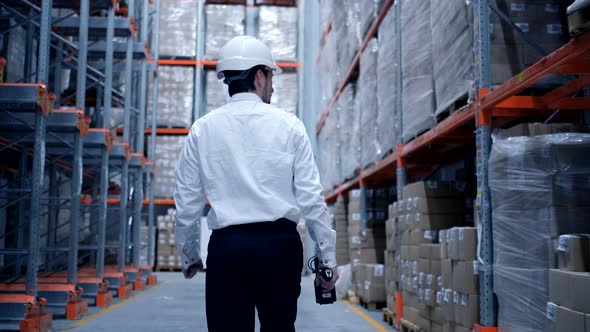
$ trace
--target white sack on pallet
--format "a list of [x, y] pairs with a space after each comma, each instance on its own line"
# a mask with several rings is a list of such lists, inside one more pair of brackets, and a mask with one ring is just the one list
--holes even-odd
[[561, 234], [590, 232], [590, 225], [587, 221], [590, 214], [590, 197], [586, 194], [590, 189], [590, 161], [584, 152], [590, 150], [590, 134], [565, 133], [528, 137], [524, 136], [505, 138], [501, 135], [495, 135], [489, 162], [489, 174], [492, 203], [492, 222], [494, 257], [494, 284], [499, 306], [498, 325], [502, 327], [522, 331], [544, 331], [546, 322], [545, 311], [548, 298], [548, 270], [554, 260], [554, 240]]
[[[158, 127], [176, 127], [187, 128], [191, 126], [192, 122], [192, 117], [194, 86], [194, 68], [181, 66], [158, 66], [158, 97], [156, 122]], [[152, 94], [153, 92], [151, 76], [148, 92], [148, 110], [146, 120], [146, 127], [151, 127], [153, 107], [152, 102]]]
[[230, 97], [228, 91], [228, 86], [222, 82], [223, 80], [218, 79], [215, 71], [206, 71], [206, 84], [205, 88], [206, 94], [206, 111], [207, 113], [222, 106], [227, 103]]
[[383, 156], [390, 151], [396, 151], [398, 125], [397, 120], [397, 93], [398, 75], [397, 44], [395, 26], [396, 21], [393, 9], [390, 9], [381, 24], [378, 32], [379, 40], [379, 49], [377, 61], [377, 103], [378, 107], [377, 122], [377, 140], [380, 144], [381, 148], [380, 156]]
[[245, 17], [245, 7], [238, 5], [206, 5], [206, 38], [205, 53], [208, 57], [217, 58], [220, 50], [228, 41], [234, 37], [244, 35], [245, 31], [244, 21]]
[[358, 123], [358, 112], [355, 111], [356, 84], [350, 82], [344, 89], [337, 101], [339, 116], [339, 122], [341, 154], [341, 177], [338, 181], [342, 182], [353, 177], [356, 169], [359, 167], [358, 150], [360, 143], [360, 137], [357, 131], [355, 134], [354, 130], [358, 130], [358, 124], [355, 128], [355, 118]]
[[196, 52], [196, 47], [197, 7], [197, 1], [175, 0], [167, 0], [165, 5], [160, 6], [160, 47], [159, 54], [166, 56], [195, 56]]
[[361, 112], [361, 166], [363, 168], [376, 161], [377, 157], [381, 152], [381, 147], [377, 139], [377, 59], [379, 48], [377, 39], [373, 38], [369, 43], [362, 54], [360, 60], [360, 67], [358, 97], [360, 98]]
[[273, 78], [273, 85], [274, 91], [271, 100], [271, 104], [284, 111], [295, 114], [297, 112], [298, 92], [298, 80], [296, 72], [283, 73], [274, 77]]
[[258, 39], [271, 49], [274, 57], [277, 61], [288, 60], [295, 60], [297, 55], [296, 51], [298, 32], [298, 26], [297, 22], [298, 14], [298, 8], [294, 7], [285, 7], [261, 6], [259, 10], [258, 25], [259, 23]]
[[[154, 194], [156, 198], [172, 198], [174, 193], [176, 181], [175, 172], [176, 164], [179, 156], [184, 144], [185, 138], [184, 136], [160, 135], [156, 137], [156, 153], [153, 159], [156, 163], [156, 166], [154, 170], [155, 176]], [[149, 142], [148, 140], [148, 151], [150, 151]]]
[[470, 15], [471, 7], [463, 0], [431, 0], [430, 4], [431, 10], [432, 42], [433, 56], [433, 70], [436, 95], [436, 115], [442, 112], [460, 98], [473, 95], [474, 82], [473, 80], [474, 58], [472, 40], [473, 42], [473, 32], [471, 28], [472, 15]]
[[403, 87], [402, 94], [403, 112], [402, 116], [403, 122], [403, 134], [402, 138], [404, 143], [409, 141], [434, 125], [434, 112], [435, 106], [433, 72], [432, 47], [430, 19], [430, 1], [414, 1], [404, 0], [401, 5], [402, 43], [402, 67]]

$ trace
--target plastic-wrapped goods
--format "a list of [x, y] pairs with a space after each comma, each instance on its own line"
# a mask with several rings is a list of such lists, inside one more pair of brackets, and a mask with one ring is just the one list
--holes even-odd
[[321, 77], [321, 102], [320, 104], [322, 109], [329, 104], [334, 95], [339, 82], [339, 79], [336, 68], [337, 64], [337, 51], [336, 46], [338, 41], [336, 33], [329, 33], [324, 47], [320, 55], [319, 69]]
[[273, 55], [276, 60], [295, 60], [297, 55], [296, 51], [298, 32], [298, 25], [297, 21], [298, 15], [298, 9], [295, 7], [260, 6], [258, 22], [259, 24], [258, 39], [260, 40], [272, 50]]
[[433, 69], [436, 103], [435, 116], [444, 111], [458, 99], [473, 95], [474, 84], [473, 77], [474, 63], [473, 42], [473, 32], [471, 28], [472, 17], [470, 13], [471, 7], [463, 0], [431, 0], [432, 47], [433, 51]]
[[377, 138], [377, 59], [379, 47], [377, 39], [373, 38], [369, 43], [362, 54], [360, 60], [360, 67], [358, 97], [360, 98], [361, 112], [361, 167], [365, 167], [374, 162], [382, 151]]
[[434, 125], [434, 111], [435, 107], [432, 50], [430, 15], [430, 1], [415, 1], [405, 0], [401, 2], [402, 46], [402, 75], [403, 83], [402, 94], [403, 112], [402, 116], [403, 128], [402, 137], [404, 144]]
[[352, 116], [352, 126], [348, 128], [352, 128], [351, 143], [351, 149], [352, 154], [344, 157], [343, 159], [351, 158], [351, 164], [355, 166], [353, 170], [354, 174], [361, 168], [361, 144], [362, 140], [361, 123], [361, 115], [364, 109], [364, 105], [361, 103], [361, 99], [359, 93], [360, 88], [357, 84], [354, 100]]
[[327, 119], [323, 128], [318, 138], [320, 151], [320, 164], [321, 174], [320, 179], [324, 190], [329, 191], [336, 185], [337, 185], [340, 178], [340, 142], [338, 124], [338, 120], [339, 114], [337, 110], [334, 110]]
[[587, 194], [590, 189], [590, 161], [585, 152], [590, 150], [590, 134], [562, 133], [529, 137], [523, 136], [503, 138], [507, 135], [495, 135], [489, 162], [489, 174], [492, 203], [494, 262], [494, 283], [499, 306], [498, 325], [511, 331], [544, 331], [546, 322], [545, 311], [548, 298], [548, 271], [554, 258], [554, 241], [562, 234], [590, 232], [590, 225], [587, 221], [590, 214], [590, 198]]
[[[569, 40], [568, 28], [564, 25], [566, 12], [565, 4], [568, 1], [536, 0], [494, 0], [496, 7], [501, 11], [533, 41], [539, 45], [545, 52], [551, 53]], [[541, 59], [542, 55], [523, 38], [519, 35], [511, 25], [500, 19], [498, 15], [492, 13], [490, 17], [491, 65], [491, 85], [500, 85]], [[477, 47], [478, 15], [474, 15], [475, 21], [474, 38]], [[541, 81], [540, 85], [545, 86], [556, 80], [551, 78], [547, 81]], [[480, 74], [475, 70], [476, 75]]]
[[271, 100], [271, 104], [284, 111], [295, 114], [297, 112], [298, 92], [298, 86], [297, 73], [283, 73], [274, 77], [273, 78], [273, 85], [274, 91]]
[[398, 71], [397, 50], [395, 24], [395, 16], [392, 8], [385, 17], [381, 24], [378, 32], [379, 40], [379, 49], [377, 61], [377, 102], [378, 106], [377, 123], [377, 140], [380, 144], [381, 148], [380, 156], [396, 150], [398, 126], [396, 108], [397, 104], [396, 99]]
[[211, 111], [224, 105], [228, 101], [230, 97], [228, 91], [228, 86], [222, 82], [223, 80], [218, 79], [215, 71], [206, 71], [206, 100], [207, 106], [206, 111], [207, 113]]
[[175, 0], [167, 0], [165, 5], [161, 6], [160, 32], [160, 47], [159, 54], [166, 56], [196, 56], [196, 50], [197, 5], [197, 1]]
[[332, 0], [320, 0], [319, 4], [320, 12], [320, 21], [322, 25], [322, 30], [323, 32], [326, 28], [327, 30], [328, 25], [333, 18], [333, 11], [337, 9], [337, 8], [341, 6], [335, 6], [336, 8], [332, 7], [334, 6], [332, 5], [336, 3]]
[[[355, 127], [355, 118], [358, 123], [358, 117], [356, 117], [359, 113], [355, 110], [356, 84], [350, 82], [343, 90], [337, 101], [337, 105], [336, 110], [339, 114], [339, 119], [341, 155], [341, 162], [342, 176], [340, 180], [341, 182], [353, 177], [356, 169], [359, 167], [358, 152], [359, 142], [360, 137], [358, 133], [354, 133]], [[358, 124], [356, 128], [358, 131]]]
[[[25, 48], [25, 44], [24, 42], [26, 33], [24, 27], [18, 26], [2, 35], [4, 37], [0, 39], [0, 54], [7, 62], [4, 73], [4, 82], [16, 82], [23, 78], [24, 71]], [[7, 30], [15, 25], [15, 22], [10, 17], [2, 16], [0, 19], [0, 30]], [[1, 15], [6, 15], [5, 11], [0, 11]], [[31, 82], [35, 79], [29, 79], [24, 82]]]
[[[156, 166], [154, 170], [155, 176], [154, 196], [158, 198], [172, 198], [174, 193], [176, 183], [175, 170], [177, 161], [185, 142], [185, 136], [165, 136], [159, 135], [156, 139], [156, 152], [154, 158], [156, 162]], [[150, 143], [148, 140], [148, 146]]]
[[355, 2], [359, 5], [360, 11], [360, 31], [363, 37], [365, 36], [369, 28], [377, 16], [383, 2], [382, 0], [358, 0]]
[[[158, 96], [157, 113], [156, 118], [158, 127], [176, 127], [187, 128], [191, 126], [192, 122], [192, 117], [194, 86], [193, 82], [194, 68], [190, 67], [174, 66], [159, 66], [158, 71]], [[152, 98], [153, 89], [151, 79], [148, 91], [148, 110], [146, 120], [146, 126], [151, 127], [151, 120], [153, 111]]]
[[234, 37], [244, 35], [245, 31], [244, 21], [245, 17], [245, 7], [238, 5], [206, 5], [206, 38], [205, 53], [207, 57], [217, 58], [220, 50], [228, 41]]

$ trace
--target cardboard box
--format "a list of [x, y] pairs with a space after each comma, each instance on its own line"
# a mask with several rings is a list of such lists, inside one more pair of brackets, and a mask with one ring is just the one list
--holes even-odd
[[461, 293], [470, 294], [479, 294], [479, 284], [478, 265], [477, 261], [467, 262], [459, 261], [453, 262], [453, 285], [455, 290]]
[[438, 306], [433, 307], [431, 311], [431, 320], [436, 323], [441, 325], [445, 322], [445, 318], [443, 310], [441, 306], [440, 305], [436, 305]]
[[410, 231], [410, 238], [411, 244], [416, 245], [427, 244], [431, 244], [436, 241], [438, 237], [436, 231], [415, 230], [411, 230], [413, 231]]
[[449, 230], [440, 230], [439, 233], [440, 251], [439, 256], [441, 260], [443, 259], [447, 259], [448, 257], [448, 246], [446, 236], [447, 238], [447, 231]]
[[409, 248], [409, 256], [411, 260], [416, 261], [419, 259], [419, 246], [417, 245], [410, 245]]
[[442, 275], [442, 264], [440, 260], [431, 260], [430, 266], [430, 270], [432, 274], [439, 276]]
[[580, 272], [574, 272], [552, 269], [549, 272], [549, 301], [563, 307], [564, 307], [587, 314], [590, 313], [590, 273]]
[[419, 273], [423, 273], [426, 275], [431, 273], [430, 264], [430, 260], [428, 259], [419, 259], [418, 262], [418, 271]]
[[584, 234], [577, 235], [568, 234], [559, 236], [557, 247], [557, 256], [558, 268], [562, 270], [576, 271], [579, 272], [590, 272], [590, 235], [582, 235]]
[[577, 332], [575, 331], [583, 332], [588, 331], [588, 327], [586, 325], [586, 320], [587, 316], [582, 313], [557, 305], [550, 302], [547, 305], [547, 313], [546, 315], [548, 320], [546, 332], [557, 332], [566, 331]]
[[[459, 309], [457, 309], [457, 304], [455, 304], [455, 317], [458, 318], [456, 322], [461, 325], [468, 328], [472, 328], [474, 324], [479, 321], [479, 296], [477, 295], [460, 294], [460, 298]], [[459, 315], [456, 313], [459, 312]]]
[[476, 259], [477, 249], [477, 228], [473, 227], [461, 227], [456, 229], [457, 236], [456, 239], [456, 251], [454, 257], [450, 257], [457, 260], [472, 261]]
[[443, 303], [441, 306], [443, 310], [444, 315], [447, 322], [455, 322], [455, 313], [454, 294], [453, 290], [448, 288], [443, 290]]
[[401, 233], [401, 244], [404, 245], [408, 245], [412, 244], [411, 241], [411, 231], [407, 230], [402, 232]]
[[442, 279], [443, 287], [445, 288], [452, 289], [453, 287], [453, 267], [452, 260], [448, 259], [444, 259], [441, 261]]
[[428, 331], [435, 332], [442, 332], [443, 330], [442, 324], [436, 323], [432, 321], [430, 323], [430, 330]]
[[409, 321], [416, 324], [420, 316], [419, 313], [418, 309], [408, 305], [403, 305], [403, 317]]
[[414, 199], [408, 200], [410, 207], [411, 205], [412, 212], [416, 213], [427, 214], [462, 214], [466, 212], [466, 202], [464, 199], [442, 198], [427, 198], [415, 197]]
[[462, 194], [454, 184], [454, 183], [443, 181], [421, 181], [406, 185], [403, 189], [403, 197], [409, 198], [412, 197], [454, 197]]
[[374, 248], [361, 248], [360, 251], [360, 263], [365, 264], [383, 264], [384, 262], [384, 251], [381, 249], [378, 250]]
[[455, 328], [454, 331], [457, 332], [471, 332], [474, 330], [471, 328], [465, 327], [459, 324], [455, 324]]
[[460, 225], [464, 225], [465, 216], [462, 214], [430, 214], [416, 213], [412, 215], [414, 218], [413, 223], [417, 229], [428, 230], [438, 230], [450, 228], [454, 226]]

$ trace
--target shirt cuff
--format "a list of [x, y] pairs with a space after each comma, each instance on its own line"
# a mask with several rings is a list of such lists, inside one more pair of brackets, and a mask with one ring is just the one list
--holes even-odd
[[187, 241], [183, 246], [180, 255], [182, 266], [185, 271], [192, 265], [196, 263], [200, 260], [199, 243], [193, 240], [194, 241]]

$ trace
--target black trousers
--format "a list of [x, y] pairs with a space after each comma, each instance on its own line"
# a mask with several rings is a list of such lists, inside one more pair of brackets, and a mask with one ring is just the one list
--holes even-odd
[[262, 332], [284, 332], [295, 331], [294, 325], [297, 313], [297, 301], [300, 294], [301, 274], [303, 266], [303, 248], [295, 223], [286, 219], [281, 219], [276, 221], [233, 226], [213, 231], [208, 248], [206, 280], [206, 309], [208, 330], [212, 332], [224, 332], [255, 331], [255, 307], [257, 309]]

